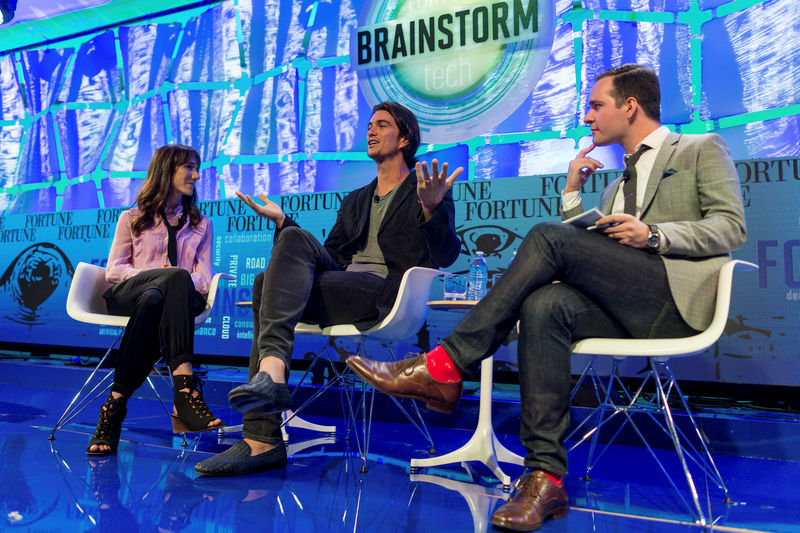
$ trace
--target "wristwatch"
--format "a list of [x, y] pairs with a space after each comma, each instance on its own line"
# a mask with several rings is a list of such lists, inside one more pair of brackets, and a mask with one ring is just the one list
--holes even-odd
[[661, 235], [657, 225], [653, 224], [649, 224], [649, 234], [646, 241], [646, 245], [649, 252], [658, 252], [661, 246]]

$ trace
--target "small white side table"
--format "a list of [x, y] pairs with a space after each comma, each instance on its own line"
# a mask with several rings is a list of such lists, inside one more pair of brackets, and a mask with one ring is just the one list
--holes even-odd
[[[413, 473], [416, 468], [445, 465], [470, 461], [480, 461], [490, 469], [505, 487], [509, 487], [512, 479], [501, 470], [499, 462], [523, 465], [523, 458], [507, 449], [497, 438], [493, 429], [491, 408], [492, 402], [493, 372], [493, 357], [488, 357], [481, 362], [481, 369], [479, 415], [477, 426], [472, 436], [466, 444], [454, 451], [438, 457], [419, 459], [411, 458], [410, 465]], [[478, 302], [472, 301], [429, 301], [428, 306], [432, 309], [455, 311], [467, 311]]]

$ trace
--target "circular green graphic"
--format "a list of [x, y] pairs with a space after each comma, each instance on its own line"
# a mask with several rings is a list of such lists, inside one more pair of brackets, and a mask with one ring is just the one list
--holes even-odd
[[555, 0], [496, 0], [490, 3], [483, 0], [376, 0], [366, 2], [351, 41], [351, 65], [357, 70], [361, 90], [370, 106], [389, 99], [404, 104], [417, 115], [424, 143], [458, 142], [486, 133], [511, 115], [533, 91], [549, 59], [555, 32]]
[[[446, 101], [459, 98], [476, 90], [487, 80], [496, 69], [504, 54], [505, 46], [497, 45], [439, 54], [433, 59], [409, 61], [392, 65], [392, 71], [398, 82], [409, 92], [434, 101]], [[458, 1], [400, 0], [395, 11], [395, 19], [411, 20], [420, 13], [430, 9], [455, 8], [456, 12], [486, 3], [481, 0]], [[465, 17], [464, 29], [468, 35], [477, 30], [480, 37], [481, 27], [476, 28], [472, 17]], [[482, 19], [478, 16], [479, 26]]]

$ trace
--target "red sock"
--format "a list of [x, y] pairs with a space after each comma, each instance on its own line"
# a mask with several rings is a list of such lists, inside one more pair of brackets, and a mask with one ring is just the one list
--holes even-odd
[[447, 353], [442, 346], [438, 346], [434, 349], [426, 354], [427, 368], [433, 379], [437, 381], [447, 383], [458, 382], [462, 380], [462, 376], [461, 372], [452, 361]]
[[563, 480], [562, 476], [557, 475], [543, 470], [543, 471], [548, 479], [557, 486], [561, 486], [563, 482]]

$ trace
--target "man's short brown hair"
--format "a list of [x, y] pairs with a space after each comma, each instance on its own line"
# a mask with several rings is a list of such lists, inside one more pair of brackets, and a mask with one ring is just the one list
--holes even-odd
[[643, 110], [646, 116], [660, 123], [660, 87], [657, 74], [651, 69], [637, 64], [624, 64], [601, 73], [596, 77], [596, 81], [608, 77], [613, 77], [611, 95], [615, 98], [615, 102], [618, 108], [630, 97], [635, 98]]

